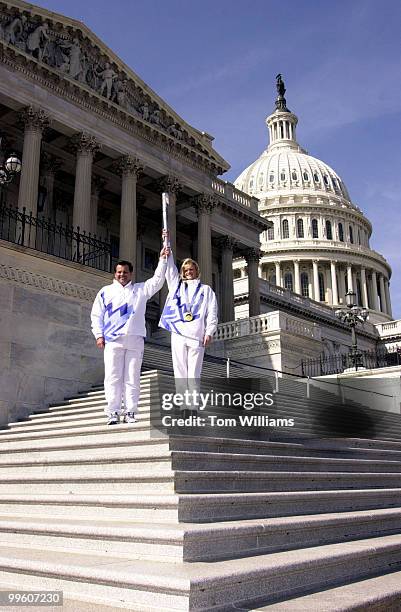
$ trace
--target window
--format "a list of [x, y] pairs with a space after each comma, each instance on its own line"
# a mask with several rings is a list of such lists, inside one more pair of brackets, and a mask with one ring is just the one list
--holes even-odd
[[312, 238], [317, 238], [319, 237], [318, 228], [318, 223], [317, 219], [312, 219]]
[[309, 181], [309, 175], [305, 170], [303, 173], [303, 177], [305, 181]]
[[280, 177], [281, 181], [285, 181], [286, 179], [286, 175], [284, 171], [281, 171]]
[[146, 270], [151, 270], [151, 271], [155, 270], [158, 264], [159, 258], [159, 253], [156, 251], [152, 249], [145, 247], [143, 253], [143, 268]]
[[317, 173], [315, 172], [313, 175], [315, 183], [316, 182], [320, 182], [320, 179]]
[[300, 238], [304, 238], [304, 228], [303, 219], [298, 219], [297, 222], [297, 237]]
[[354, 244], [352, 243], [354, 242], [353, 235], [353, 231], [352, 226], [349, 226], [349, 239], [350, 243]]
[[325, 300], [325, 293], [324, 278], [322, 273], [319, 273], [318, 277], [319, 281], [319, 300], [322, 302], [326, 301]]
[[342, 242], [344, 242], [344, 232], [342, 223], [340, 222], [338, 225], [338, 230], [339, 240]]
[[289, 223], [287, 219], [284, 219], [282, 222], [282, 238], [285, 239], [289, 238]]
[[267, 229], [267, 240], [274, 240], [274, 227], [273, 225]]
[[233, 277], [234, 279], [238, 279], [241, 278], [241, 270], [239, 269], [234, 269], [233, 272]]
[[326, 236], [328, 240], [332, 240], [332, 225], [330, 220], [326, 220]]
[[362, 304], [362, 295], [361, 282], [359, 278], [357, 278], [356, 281], [356, 287], [357, 291], [356, 292], [357, 303], [360, 307]]
[[287, 289], [291, 291], [293, 291], [293, 280], [292, 273], [288, 272], [284, 274], [284, 285], [285, 289]]
[[304, 297], [309, 297], [309, 282], [308, 273], [304, 272], [302, 272], [300, 276], [301, 286], [301, 295]]
[[324, 175], [324, 182], [327, 186], [329, 185], [329, 181], [327, 175]]
[[276, 276], [277, 275], [273, 274], [269, 277], [269, 282], [274, 285], [276, 285]]
[[292, 172], [292, 176], [291, 174], [293, 180], [296, 181], [297, 181], [298, 178], [297, 173], [294, 169]]
[[269, 177], [269, 182], [272, 183], [274, 182], [274, 173], [271, 173]]
[[358, 244], [361, 245], [361, 236], [359, 228], [358, 231]]
[[263, 182], [264, 176], [262, 172], [259, 176], [259, 185], [262, 186], [263, 184]]

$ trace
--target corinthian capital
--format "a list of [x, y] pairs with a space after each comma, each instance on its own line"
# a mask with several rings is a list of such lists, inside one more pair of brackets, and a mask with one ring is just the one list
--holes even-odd
[[24, 125], [25, 129], [43, 131], [49, 126], [50, 122], [49, 118], [42, 109], [36, 109], [32, 106], [28, 106], [21, 111], [18, 118], [20, 123]]
[[256, 248], [248, 248], [244, 253], [245, 258], [248, 264], [252, 262], [259, 262], [260, 258], [261, 258], [262, 254], [260, 250]]
[[77, 153], [83, 153], [95, 155], [100, 149], [100, 145], [94, 136], [90, 134], [85, 132], [81, 132], [73, 136], [70, 141], [70, 145], [72, 150]]
[[193, 198], [193, 203], [197, 211], [198, 217], [203, 214], [207, 214], [211, 215], [217, 206], [218, 204], [217, 199], [210, 195], [206, 194], [201, 194]]
[[228, 250], [233, 251], [236, 246], [238, 243], [233, 237], [226, 235], [228, 236], [224, 236], [217, 238], [216, 243], [216, 244], [222, 251], [224, 250]]
[[113, 165], [115, 172], [121, 176], [139, 176], [143, 170], [143, 165], [138, 157], [128, 155], [124, 155], [117, 160]]
[[182, 189], [182, 185], [177, 177], [173, 175], [167, 175], [162, 177], [158, 181], [158, 191], [161, 193], [165, 192], [173, 194], [179, 193]]

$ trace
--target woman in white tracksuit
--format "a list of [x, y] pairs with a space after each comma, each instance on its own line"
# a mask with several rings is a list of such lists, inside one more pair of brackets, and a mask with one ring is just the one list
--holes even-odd
[[179, 273], [173, 259], [172, 253], [167, 260], [166, 278], [168, 285], [169, 293], [164, 307], [159, 325], [165, 329], [171, 332], [171, 346], [175, 379], [179, 379], [188, 386], [190, 380], [196, 381], [200, 379], [205, 349], [210, 343], [217, 327], [217, 303], [215, 294], [211, 287], [201, 282], [198, 263], [191, 259], [184, 259]]

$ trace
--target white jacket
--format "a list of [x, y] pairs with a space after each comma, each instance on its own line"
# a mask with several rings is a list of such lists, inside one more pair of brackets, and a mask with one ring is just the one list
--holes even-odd
[[146, 337], [145, 314], [147, 301], [160, 290], [164, 283], [167, 263], [165, 259], [161, 257], [153, 277], [144, 282], [132, 284], [132, 281], [123, 287], [116, 279], [112, 284], [103, 287], [98, 293], [92, 307], [91, 315], [92, 331], [96, 339], [104, 336], [105, 342], [110, 342], [121, 336], [136, 335]]
[[[166, 276], [169, 292], [160, 320], [159, 326], [173, 333], [202, 341], [205, 335], [213, 335], [217, 328], [218, 319], [217, 310], [217, 302], [215, 294], [211, 287], [202, 283], [199, 279], [188, 281], [181, 280], [172, 255], [170, 255], [167, 262]], [[186, 321], [184, 316], [189, 310], [194, 318], [190, 321]]]

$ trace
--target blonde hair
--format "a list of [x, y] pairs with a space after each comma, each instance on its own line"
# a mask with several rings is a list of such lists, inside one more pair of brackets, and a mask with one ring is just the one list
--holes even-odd
[[200, 275], [199, 266], [197, 262], [190, 258], [186, 258], [182, 263], [181, 265], [180, 272], [180, 277], [183, 281], [184, 279], [184, 270], [186, 266], [192, 265], [195, 267], [196, 273], [196, 278], [199, 278]]

